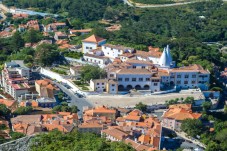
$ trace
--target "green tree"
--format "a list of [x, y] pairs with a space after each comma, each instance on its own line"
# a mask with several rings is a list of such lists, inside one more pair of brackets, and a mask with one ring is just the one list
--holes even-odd
[[193, 104], [194, 102], [194, 97], [188, 97], [182, 102], [185, 104]]
[[99, 136], [95, 134], [91, 133], [80, 133], [76, 131], [69, 133], [64, 134], [56, 130], [55, 130], [45, 134], [41, 134], [36, 137], [32, 139], [32, 141], [30, 149], [32, 151], [44, 151], [42, 150], [49, 151], [55, 151], [59, 150], [70, 151], [74, 150], [77, 151], [128, 151], [136, 151], [132, 147], [122, 142], [113, 142], [107, 141]]
[[227, 128], [224, 129], [217, 133], [215, 139], [219, 141], [220, 142], [224, 141], [222, 140], [227, 140]]
[[10, 110], [5, 106], [7, 105], [1, 104], [0, 105], [0, 115], [6, 116], [10, 114]]
[[77, 113], [79, 111], [77, 107], [78, 106], [72, 105], [71, 108], [71, 112], [73, 113]]
[[25, 115], [31, 113], [33, 109], [33, 108], [29, 106], [27, 107], [19, 107], [12, 113], [15, 115]]
[[198, 135], [202, 134], [203, 130], [204, 130], [203, 125], [201, 121], [197, 119], [185, 119], [184, 121], [183, 119], [181, 126], [181, 130], [188, 134], [189, 136], [196, 137]]
[[61, 104], [56, 106], [52, 109], [52, 113], [65, 112], [77, 113], [79, 111], [77, 107], [78, 106], [72, 105], [74, 106], [68, 106], [68, 103], [66, 102], [62, 102]]
[[12, 37], [12, 46], [16, 52], [19, 51], [20, 48], [24, 47], [24, 41], [21, 36], [19, 32], [18, 31], [14, 33]]
[[59, 62], [60, 58], [60, 54], [59, 53], [56, 49], [57, 49], [57, 46], [56, 45], [46, 44], [42, 44], [37, 47], [35, 55], [35, 59], [38, 64], [42, 66], [49, 66], [53, 64], [51, 63], [58, 62]]
[[10, 135], [13, 141], [14, 140], [24, 137], [25, 137], [25, 134], [17, 132], [15, 132], [12, 131], [11, 130]]
[[38, 31], [32, 28], [32, 29], [27, 30], [24, 35], [24, 38], [25, 42], [30, 43], [34, 43], [38, 42], [43, 38], [42, 34]]
[[95, 80], [93, 79], [97, 79], [104, 78], [106, 76], [106, 72], [100, 68], [96, 66], [88, 65], [84, 66], [83, 66], [81, 70], [81, 79], [85, 82], [87, 82], [91, 80], [91, 79]]
[[212, 104], [210, 101], [205, 101], [202, 105], [204, 113], [205, 112], [206, 112], [211, 108]]
[[142, 103], [143, 102], [139, 102], [139, 103], [135, 105], [135, 109], [138, 109], [142, 111], [143, 112], [145, 112], [147, 108], [147, 105]]
[[219, 146], [216, 142], [212, 141], [208, 143], [210, 144], [207, 145], [206, 151], [220, 151], [220, 144]]
[[5, 124], [1, 124], [0, 126], [0, 130], [4, 130], [7, 129], [6, 125]]
[[227, 114], [227, 105], [225, 105], [224, 108], [224, 113]]

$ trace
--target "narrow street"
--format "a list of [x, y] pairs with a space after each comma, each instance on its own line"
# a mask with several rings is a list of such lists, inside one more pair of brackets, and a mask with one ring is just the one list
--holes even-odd
[[64, 86], [63, 85], [56, 82], [54, 82], [59, 88], [71, 98], [71, 103], [70, 101], [69, 106], [74, 105], [76, 105], [80, 111], [78, 112], [78, 116], [81, 117], [82, 117], [83, 111], [83, 107], [89, 106], [87, 107], [91, 107], [95, 106], [93, 105], [84, 98], [80, 98], [76, 96], [72, 90], [68, 89]]

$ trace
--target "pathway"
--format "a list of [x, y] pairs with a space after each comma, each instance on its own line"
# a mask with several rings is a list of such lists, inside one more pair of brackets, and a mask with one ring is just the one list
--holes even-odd
[[[189, 2], [184, 2], [169, 4], [147, 4], [135, 3], [131, 1], [133, 0], [123, 0], [124, 3], [130, 6], [134, 6], [140, 8], [154, 8], [167, 7], [178, 6], [190, 4], [200, 2], [210, 1], [208, 0], [197, 0]], [[223, 2], [227, 2], [227, 0], [223, 0]]]

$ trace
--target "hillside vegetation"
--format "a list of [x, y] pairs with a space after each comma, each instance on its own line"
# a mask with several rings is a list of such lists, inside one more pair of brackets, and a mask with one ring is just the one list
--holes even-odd
[[60, 132], [55, 130], [55, 131], [50, 132], [47, 134], [41, 134], [33, 139], [32, 141], [30, 150], [33, 151], [135, 151], [131, 146], [127, 145], [122, 142], [113, 142], [107, 141], [103, 138], [99, 137], [99, 136], [92, 133], [83, 133], [75, 132], [64, 134]]

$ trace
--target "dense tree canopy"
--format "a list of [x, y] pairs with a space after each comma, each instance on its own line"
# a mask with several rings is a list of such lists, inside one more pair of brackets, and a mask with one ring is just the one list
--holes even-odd
[[21, 106], [23, 107], [19, 107], [12, 113], [15, 115], [24, 115], [28, 114], [32, 112], [33, 108], [29, 106], [27, 107], [25, 107]]
[[147, 105], [142, 103], [143, 102], [139, 102], [139, 103], [135, 105], [135, 108], [140, 110], [144, 112], [147, 110]]
[[6, 106], [7, 105], [1, 104], [0, 105], [0, 115], [6, 116], [9, 115], [10, 111]]
[[58, 62], [60, 61], [60, 55], [58, 51], [57, 52], [57, 47], [56, 45], [46, 44], [42, 44], [38, 46], [36, 51], [35, 54], [35, 58], [38, 64], [42, 66], [49, 66], [53, 64], [51, 63]]
[[186, 132], [189, 136], [196, 137], [196, 136], [201, 134], [203, 131], [203, 125], [201, 121], [197, 119], [186, 119], [182, 122], [181, 129], [182, 131]]
[[89, 81], [91, 79], [100, 79], [105, 77], [106, 73], [105, 71], [100, 68], [99, 67], [90, 65], [85, 65], [87, 66], [83, 66], [81, 72], [81, 79], [84, 81]]
[[68, 106], [68, 103], [64, 102], [61, 103], [61, 104], [54, 107], [52, 111], [53, 113], [62, 112], [67, 112], [76, 113], [80, 110], [76, 107], [78, 106], [72, 105], [73, 106]]
[[36, 137], [32, 140], [31, 151], [44, 151], [42, 150], [49, 151], [60, 151], [58, 150], [70, 151], [74, 150], [75, 151], [135, 151], [132, 147], [127, 145], [122, 142], [111, 142], [107, 141], [99, 136], [96, 135], [91, 133], [82, 133], [76, 132], [76, 131], [71, 133], [63, 134], [60, 132], [55, 130], [55, 131], [50, 132], [47, 134], [42, 134]]
[[18, 0], [3, 0], [3, 4], [4, 3], [9, 6], [15, 6], [19, 8], [38, 8], [38, 11], [43, 11], [56, 14], [56, 13], [71, 17], [77, 18], [90, 21], [93, 20], [101, 19], [105, 11], [107, 6], [112, 5], [116, 5], [123, 2], [120, 0], [71, 0]]

